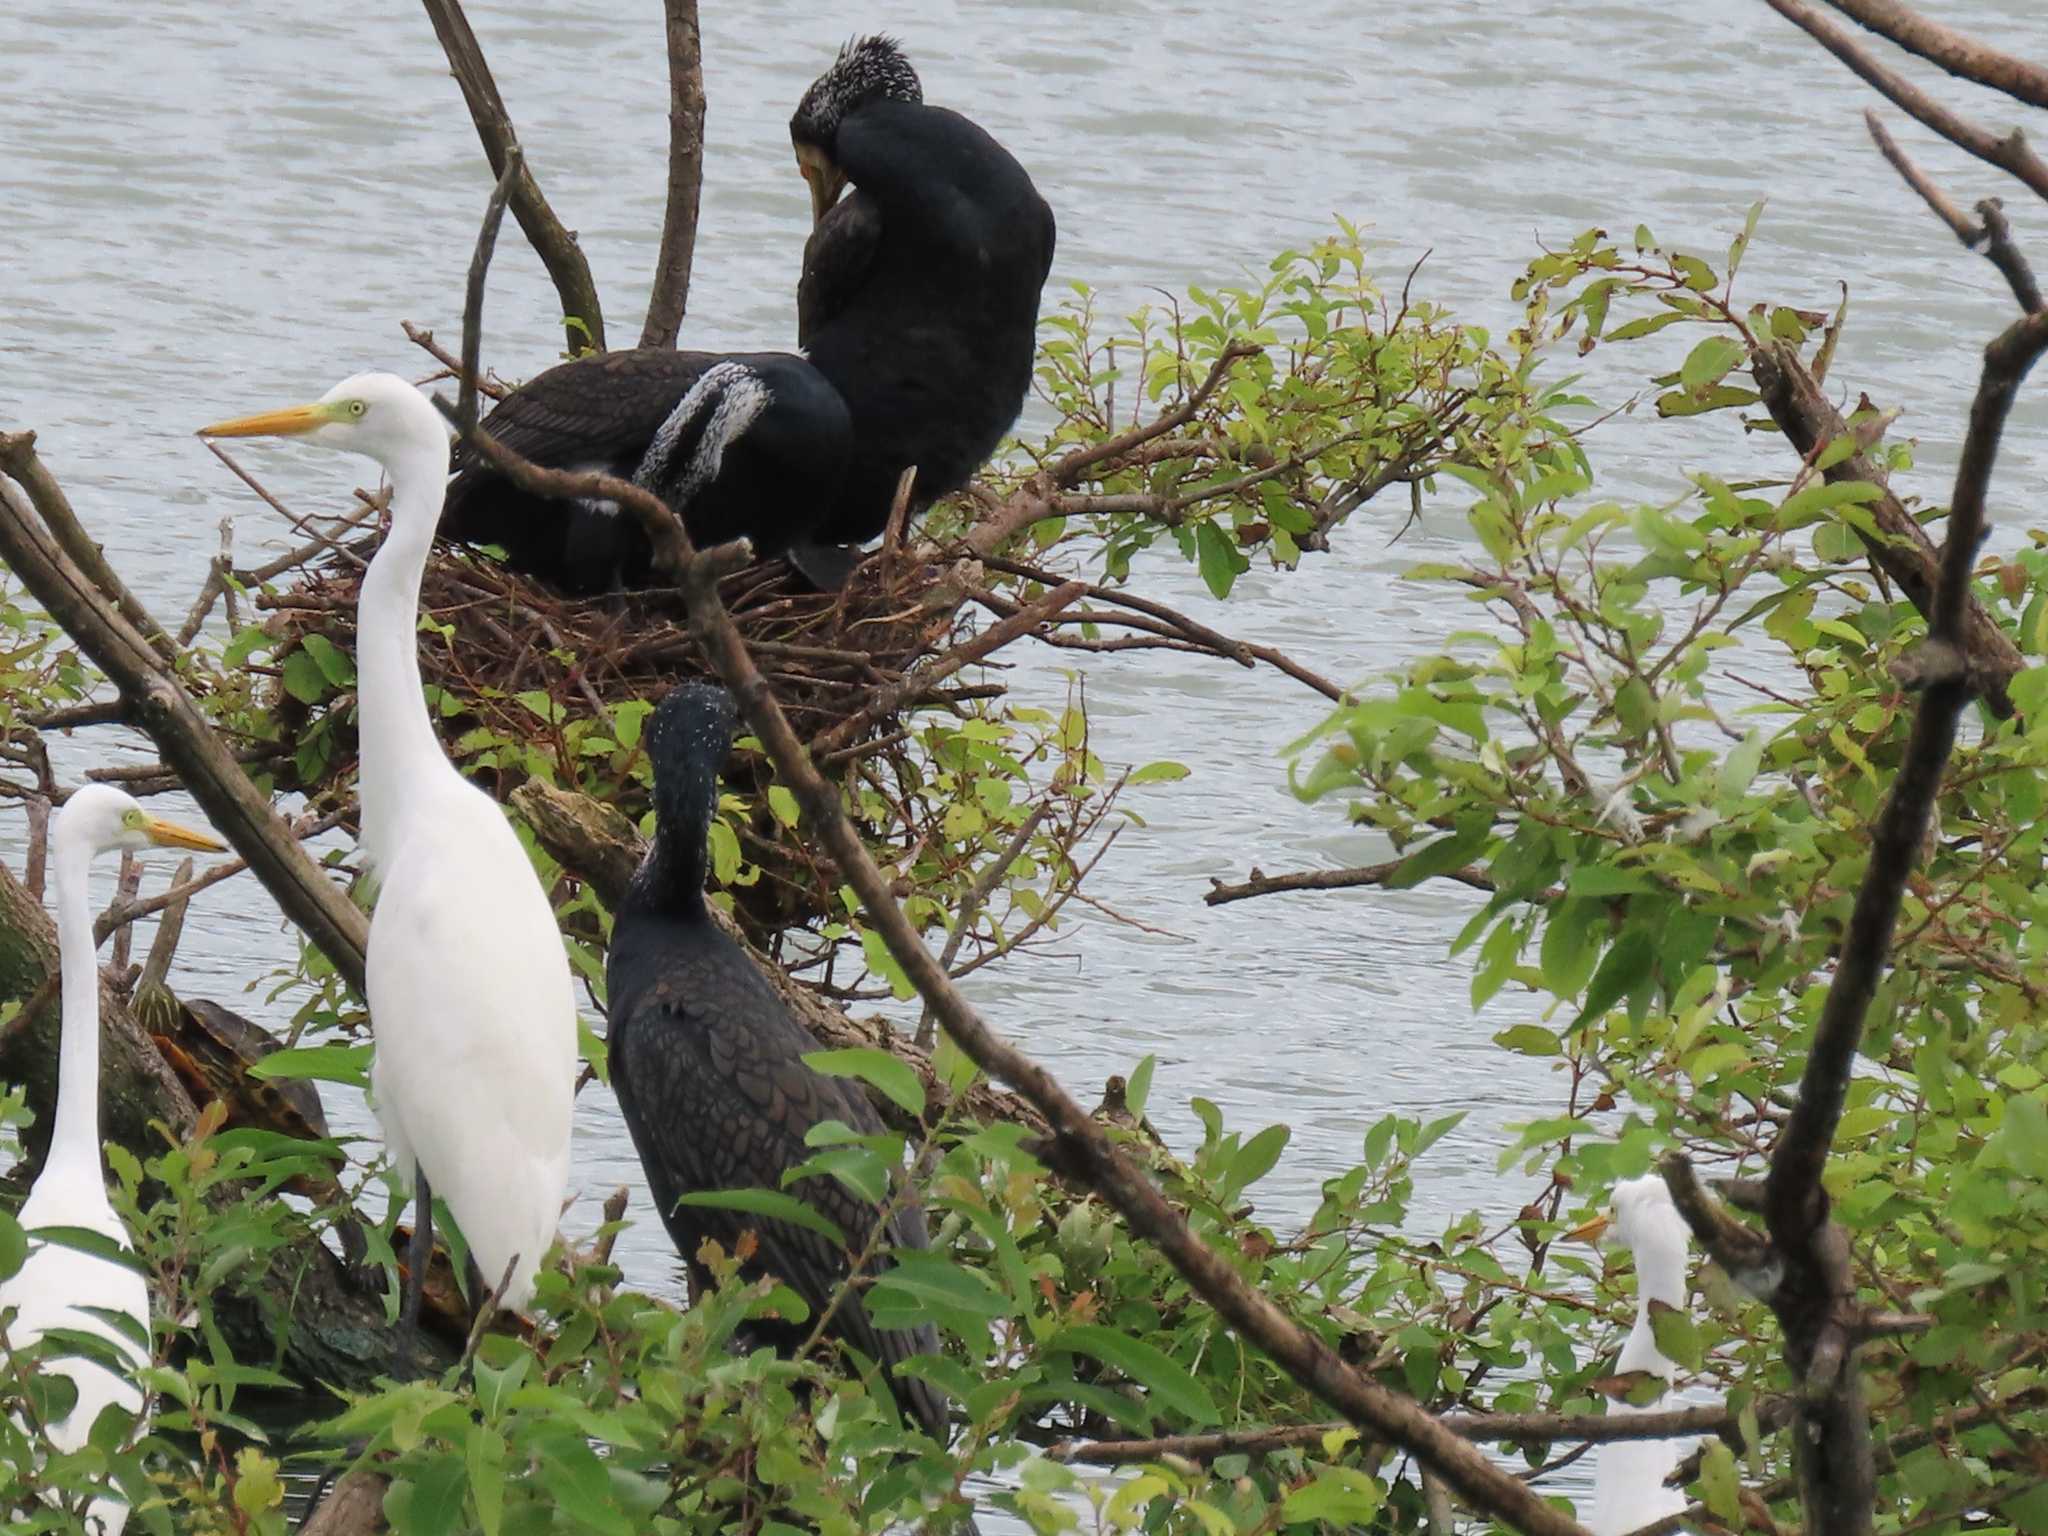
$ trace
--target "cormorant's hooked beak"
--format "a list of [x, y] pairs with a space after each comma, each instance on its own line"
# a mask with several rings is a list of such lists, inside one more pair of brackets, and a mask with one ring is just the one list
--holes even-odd
[[1597, 1245], [1612, 1224], [1612, 1217], [1604, 1211], [1564, 1234], [1566, 1240], [1586, 1243], [1590, 1245]]
[[334, 408], [325, 402], [283, 408], [232, 419], [201, 428], [198, 435], [208, 438], [269, 436], [274, 437], [292, 437], [304, 435], [337, 420]]
[[847, 183], [846, 174], [820, 149], [810, 144], [799, 144], [795, 150], [798, 166], [810, 189], [815, 227], [837, 202]]
[[228, 846], [218, 838], [161, 818], [149, 817], [143, 823], [141, 829], [153, 845], [166, 848], [175, 848], [209, 852], [224, 852]]

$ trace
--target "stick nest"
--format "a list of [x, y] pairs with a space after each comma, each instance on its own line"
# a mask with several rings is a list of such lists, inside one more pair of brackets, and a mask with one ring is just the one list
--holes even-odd
[[[567, 598], [473, 550], [441, 546], [429, 561], [422, 586], [419, 660], [430, 699], [440, 690], [442, 738], [464, 771], [502, 801], [534, 774], [590, 789], [636, 817], [647, 808], [640, 751], [611, 742], [609, 730], [579, 731], [577, 723], [604, 720], [624, 701], [657, 702], [677, 681], [714, 675], [691, 636], [680, 592], [658, 588], [591, 598]], [[798, 732], [827, 773], [907, 786], [918, 778], [901, 712], [914, 705], [990, 696], [1000, 687], [904, 687], [915, 664], [956, 644], [964, 633], [963, 586], [952, 569], [886, 548], [859, 568], [841, 593], [815, 593], [781, 560], [758, 562], [724, 581], [722, 596]], [[359, 583], [375, 541], [362, 541], [305, 566], [294, 585], [263, 597], [278, 679], [265, 703], [294, 755], [277, 763], [279, 787], [333, 800], [350, 792], [357, 766], [353, 684], [331, 680], [315, 699], [306, 662], [290, 659], [316, 634], [353, 660]], [[840, 911], [838, 877], [753, 793], [754, 810], [739, 830], [744, 854], [764, 872], [758, 883], [732, 888], [737, 915], [757, 939]], [[728, 789], [759, 792], [771, 776], [763, 758], [738, 752], [726, 771]], [[914, 839], [916, 830], [898, 826], [891, 835]]]

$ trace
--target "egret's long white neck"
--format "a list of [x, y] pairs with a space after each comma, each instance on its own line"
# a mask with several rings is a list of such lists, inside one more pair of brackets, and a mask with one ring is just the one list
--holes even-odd
[[383, 863], [394, 852], [409, 795], [435, 774], [455, 775], [435, 736], [424, 702], [417, 655], [419, 593], [448, 477], [449, 451], [446, 439], [439, 434], [412, 446], [385, 467], [392, 490], [390, 530], [363, 579], [357, 623], [358, 711], [363, 844], [373, 866]]
[[61, 1025], [58, 1091], [46, 1169], [62, 1166], [99, 1168], [100, 1027], [98, 981], [88, 889], [91, 847], [82, 841], [64, 837], [61, 827], [53, 839], [52, 866], [59, 944]]
[[1637, 1285], [1636, 1323], [1617, 1363], [1621, 1371], [1647, 1370], [1671, 1380], [1676, 1376], [1676, 1366], [1657, 1348], [1652, 1321], [1652, 1302], [1682, 1310], [1687, 1306], [1686, 1249], [1682, 1228], [1668, 1232], [1658, 1223], [1647, 1233], [1640, 1235], [1634, 1245]]

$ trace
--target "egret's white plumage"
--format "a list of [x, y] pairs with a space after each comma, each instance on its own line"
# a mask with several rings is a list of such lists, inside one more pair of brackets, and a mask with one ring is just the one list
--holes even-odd
[[416, 651], [420, 586], [450, 469], [448, 434], [436, 409], [417, 389], [393, 375], [368, 372], [343, 381], [318, 402], [205, 428], [207, 436], [287, 436], [359, 453], [381, 464], [391, 487], [390, 530], [363, 579], [357, 624], [358, 713], [363, 846], [379, 886], [367, 954], [367, 992], [376, 1049], [370, 1078], [375, 1109], [401, 1179], [410, 1179], [415, 1163], [457, 1222], [488, 1286], [518, 1259], [502, 1303], [524, 1307], [556, 1227], [567, 1182], [577, 1047], [573, 983], [551, 906], [519, 841], [496, 803], [460, 775], [443, 753], [426, 712]]
[[[51, 867], [59, 940], [61, 1028], [57, 1103], [45, 1163], [18, 1215], [23, 1228], [70, 1227], [88, 1229], [128, 1250], [131, 1236], [106, 1197], [99, 1130], [99, 985], [88, 891], [90, 860], [101, 852], [162, 846], [220, 849], [219, 842], [149, 816], [130, 795], [95, 783], [79, 789], [60, 810], [50, 835]], [[22, 1268], [0, 1286], [0, 1312], [15, 1311], [6, 1336], [11, 1348], [27, 1348], [53, 1328], [88, 1333], [107, 1340], [137, 1369], [148, 1361], [132, 1334], [95, 1313], [112, 1313], [132, 1321], [142, 1338], [148, 1337], [149, 1297], [142, 1274], [103, 1257], [54, 1243], [33, 1243]], [[115, 1404], [132, 1414], [140, 1410], [143, 1396], [134, 1381], [91, 1359], [71, 1357], [43, 1362], [72, 1381], [78, 1392], [70, 1413], [46, 1427], [56, 1449], [69, 1452], [84, 1444], [102, 1409]], [[118, 1536], [129, 1517], [126, 1500], [113, 1496], [93, 1499], [87, 1510], [87, 1530]]]
[[[1646, 1373], [1672, 1385], [1677, 1380], [1677, 1366], [1658, 1348], [1652, 1324], [1652, 1302], [1680, 1309], [1688, 1305], [1686, 1266], [1689, 1232], [1662, 1179], [1652, 1175], [1620, 1182], [1614, 1187], [1611, 1219], [1601, 1225], [1613, 1240], [1633, 1250], [1637, 1283], [1637, 1318], [1617, 1360], [1616, 1374]], [[1591, 1514], [1585, 1523], [1594, 1536], [1615, 1536], [1684, 1509], [1688, 1502], [1682, 1491], [1665, 1487], [1664, 1480], [1692, 1448], [1685, 1438], [1609, 1442], [1598, 1447]], [[1674, 1405], [1667, 1398], [1642, 1407], [1615, 1399], [1608, 1404], [1609, 1415], [1628, 1415], [1667, 1410]]]

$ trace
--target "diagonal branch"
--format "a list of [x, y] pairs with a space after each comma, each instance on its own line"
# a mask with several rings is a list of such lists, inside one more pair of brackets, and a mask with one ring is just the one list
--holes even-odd
[[1799, 0], [1765, 0], [1771, 7], [1806, 32], [1885, 97], [1950, 142], [2015, 177], [2044, 200], [2048, 200], [2048, 163], [2033, 153], [2018, 129], [2002, 137], [1953, 113], [1903, 77], [1879, 64], [1853, 37]]
[[641, 347], [675, 346], [687, 306], [700, 206], [704, 149], [705, 97], [697, 0], [664, 0], [670, 83], [670, 137], [666, 209], [654, 280], [640, 342]]
[[58, 547], [36, 518], [45, 508], [36, 491], [53, 482], [35, 455], [33, 433], [0, 434], [0, 470], [29, 492], [25, 497], [0, 480], [0, 557], [49, 614], [122, 693], [125, 719], [144, 730], [214, 825], [246, 859], [283, 910], [360, 994], [368, 928], [366, 917], [300, 847], [291, 830], [249, 778], [180, 683], [173, 668], [123, 616], [113, 598], [102, 590]]
[[[511, 197], [511, 210], [553, 282], [563, 307], [567, 349], [571, 356], [588, 349], [603, 350], [606, 344], [600, 301], [587, 261], [573, 232], [564, 226], [551, 208], [529, 168], [520, 167]], [[476, 37], [458, 0], [422, 0], [469, 110], [495, 179], [503, 175], [517, 139], [513, 124]]]
[[1959, 78], [1982, 84], [2034, 107], [2048, 108], [2048, 69], [1996, 50], [1968, 35], [1925, 18], [1899, 0], [1827, 0], [1831, 6], [1858, 23]]
[[1976, 207], [1981, 221], [1972, 221], [1937, 184], [1914, 163], [1892, 137], [1873, 108], [1865, 110], [1866, 125], [1881, 153], [1900, 175], [1969, 250], [1983, 246], [1985, 256], [2002, 272], [2022, 309], [2030, 314], [2043, 308], [2043, 299], [2030, 267], [2012, 239], [2010, 228], [1997, 198], [1981, 200]]

